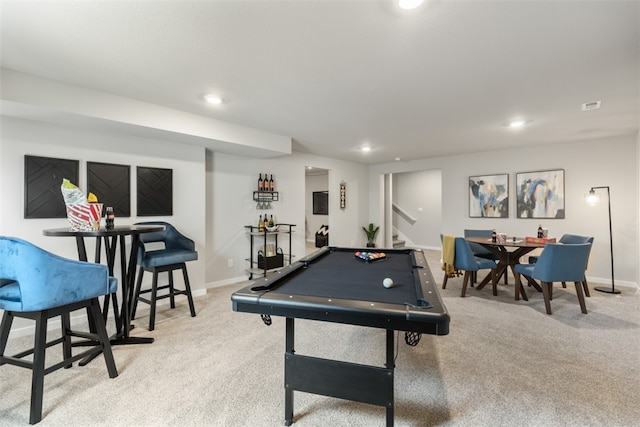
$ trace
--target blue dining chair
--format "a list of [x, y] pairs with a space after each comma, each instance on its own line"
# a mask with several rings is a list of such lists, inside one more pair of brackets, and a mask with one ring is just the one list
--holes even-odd
[[[454, 269], [464, 271], [463, 284], [461, 293], [461, 297], [465, 297], [467, 287], [472, 278], [472, 274], [480, 270], [489, 269], [491, 270], [493, 294], [495, 297], [497, 294], [497, 288], [496, 273], [497, 265], [495, 261], [475, 256], [472, 252], [468, 242], [463, 237], [455, 237], [455, 248]], [[443, 281], [443, 289], [445, 289], [448, 279], [446, 272]]]
[[[478, 257], [490, 259], [496, 261], [500, 258], [495, 254], [490, 251], [485, 247], [477, 243], [472, 242], [468, 242], [473, 254]], [[464, 237], [484, 237], [491, 238], [492, 236], [493, 230], [485, 229], [464, 229]]]
[[[499, 260], [499, 256], [489, 250], [485, 247], [477, 243], [473, 242], [468, 242], [469, 245], [474, 255], [475, 256], [492, 260], [497, 262]], [[492, 229], [464, 229], [464, 237], [482, 237], [491, 238], [493, 231]], [[472, 280], [474, 284], [477, 280], [477, 273], [472, 273]], [[505, 285], [506, 283], [507, 277], [505, 273]]]
[[[97, 298], [117, 291], [117, 280], [109, 276], [107, 266], [62, 258], [19, 238], [0, 236], [0, 307], [4, 312], [0, 326], [0, 365], [9, 364], [32, 370], [30, 413], [29, 424], [39, 423], [42, 419], [44, 376], [61, 368], [70, 368], [75, 361], [102, 353], [106, 363], [109, 377], [114, 378], [118, 375], [104, 321]], [[34, 347], [11, 356], [5, 354], [12, 323], [15, 317], [35, 320]], [[93, 332], [82, 332], [71, 330], [70, 313], [81, 309], [86, 310]], [[61, 318], [62, 330], [61, 337], [47, 342], [47, 324], [49, 319], [57, 316]], [[48, 348], [62, 343], [63, 361], [45, 367], [45, 353]], [[82, 344], [92, 344], [90, 348], [73, 356], [71, 336], [89, 339]], [[23, 359], [32, 354], [31, 361]]]
[[528, 300], [521, 283], [520, 275], [524, 275], [539, 281], [542, 288], [547, 315], [552, 314], [550, 304], [552, 297], [552, 282], [574, 282], [578, 299], [582, 313], [587, 314], [582, 282], [584, 277], [591, 248], [591, 243], [571, 244], [547, 243], [535, 264], [518, 264], [514, 267], [516, 274], [516, 295], [522, 294], [524, 299]]
[[[563, 236], [559, 239], [559, 243], [568, 244], [574, 244], [589, 243], [593, 244], [594, 237], [583, 236], [579, 235], [569, 234], [563, 234]], [[590, 298], [590, 294], [587, 281], [585, 276], [582, 282], [583, 289], [586, 296]], [[539, 256], [529, 256], [529, 263], [533, 264], [537, 262]], [[562, 282], [562, 287], [566, 289], [566, 282]]]
[[[139, 267], [132, 308], [131, 319], [135, 318], [138, 302], [141, 301], [150, 305], [149, 332], [155, 328], [156, 300], [170, 298], [170, 308], [175, 308], [175, 295], [183, 295], [187, 296], [191, 317], [196, 316], [186, 265], [188, 261], [197, 260], [198, 256], [194, 241], [185, 236], [169, 223], [157, 221], [155, 222], [142, 222], [135, 225], [164, 225], [164, 231], [140, 234], [137, 263]], [[174, 270], [181, 270], [183, 275], [184, 289], [175, 289], [173, 275]], [[153, 274], [151, 288], [141, 290], [143, 277], [145, 270]], [[168, 272], [168, 284], [158, 286], [158, 275], [163, 272]], [[158, 296], [158, 291], [168, 290], [168, 292]], [[153, 249], [154, 243], [163, 247]], [[142, 296], [147, 293], [151, 294], [149, 298]]]

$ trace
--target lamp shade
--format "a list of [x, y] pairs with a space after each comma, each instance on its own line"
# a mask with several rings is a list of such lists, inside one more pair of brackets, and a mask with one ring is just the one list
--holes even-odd
[[586, 203], [590, 206], [595, 206], [599, 204], [600, 203], [600, 199], [599, 194], [598, 196], [592, 188], [589, 193], [586, 195], [585, 199]]

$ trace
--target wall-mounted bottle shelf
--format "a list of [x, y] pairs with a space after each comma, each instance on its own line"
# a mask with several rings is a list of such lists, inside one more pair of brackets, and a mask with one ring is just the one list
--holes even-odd
[[253, 194], [253, 200], [257, 202], [269, 202], [278, 201], [278, 192], [272, 192], [254, 191]]

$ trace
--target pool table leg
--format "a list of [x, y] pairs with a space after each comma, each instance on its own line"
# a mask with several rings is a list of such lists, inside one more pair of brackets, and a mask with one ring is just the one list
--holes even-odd
[[[285, 384], [285, 426], [290, 426], [293, 422], [293, 388]], [[294, 353], [294, 318], [286, 318], [286, 328], [285, 351], [285, 355]]]
[[[386, 368], [391, 370], [392, 374], [395, 367], [394, 355], [395, 351], [394, 336], [394, 330], [386, 330]], [[391, 397], [387, 407], [386, 408], [386, 427], [392, 427], [394, 424], [394, 391], [392, 385], [391, 390]]]

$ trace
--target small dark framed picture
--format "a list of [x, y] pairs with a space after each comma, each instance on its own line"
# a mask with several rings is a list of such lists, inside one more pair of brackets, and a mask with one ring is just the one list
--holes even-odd
[[321, 192], [313, 192], [313, 215], [328, 215], [328, 191], [323, 191]]

